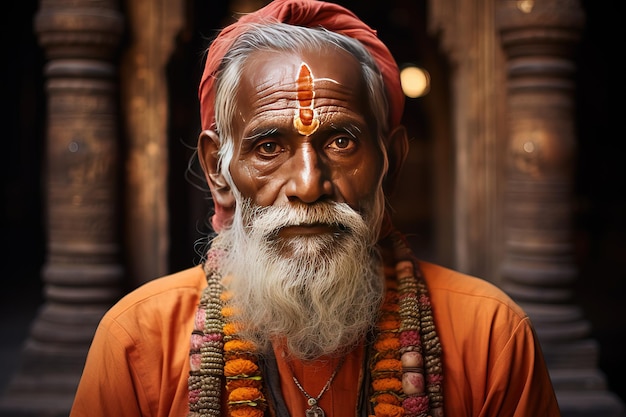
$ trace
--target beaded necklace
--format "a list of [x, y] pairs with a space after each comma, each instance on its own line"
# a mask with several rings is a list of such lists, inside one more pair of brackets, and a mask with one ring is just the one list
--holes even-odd
[[[369, 367], [371, 378], [368, 415], [378, 417], [444, 417], [443, 405], [441, 345], [436, 332], [428, 290], [414, 257], [401, 234], [394, 231], [391, 236], [396, 263], [394, 276], [386, 279], [386, 292], [376, 330]], [[242, 324], [232, 321], [233, 309], [230, 303], [231, 295], [221, 284], [220, 262], [225, 250], [219, 246], [219, 237], [208, 251], [204, 266], [208, 284], [202, 294], [194, 323], [194, 329], [191, 337], [189, 389], [189, 417], [263, 417], [268, 406], [255, 345], [239, 337]], [[226, 409], [222, 413], [222, 390], [224, 390]]]

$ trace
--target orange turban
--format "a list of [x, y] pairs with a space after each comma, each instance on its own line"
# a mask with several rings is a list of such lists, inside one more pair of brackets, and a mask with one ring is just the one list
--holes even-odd
[[[390, 130], [399, 125], [402, 117], [404, 102], [404, 96], [401, 90], [398, 67], [388, 48], [378, 39], [376, 32], [362, 21], [351, 11], [339, 5], [317, 0], [274, 0], [266, 6], [254, 12], [242, 16], [239, 20], [223, 29], [209, 47], [202, 79], [199, 86], [200, 111], [202, 130], [214, 129], [215, 116], [214, 101], [214, 92], [215, 77], [223, 58], [238, 36], [245, 32], [245, 24], [275, 20], [296, 26], [313, 27], [323, 27], [330, 31], [346, 35], [360, 41], [374, 58], [383, 76], [389, 108], [389, 116], [388, 121]], [[215, 230], [219, 231], [227, 220], [223, 208], [216, 205], [212, 222]]]

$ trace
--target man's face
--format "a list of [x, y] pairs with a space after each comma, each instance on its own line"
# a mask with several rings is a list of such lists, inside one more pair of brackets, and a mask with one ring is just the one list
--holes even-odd
[[233, 123], [234, 151], [228, 166], [232, 180], [226, 189], [234, 191], [236, 206], [231, 226], [220, 230], [219, 240], [229, 249], [221, 265], [239, 315], [238, 320], [247, 324], [247, 337], [260, 347], [277, 338], [284, 341], [290, 353], [301, 359], [309, 359], [338, 352], [346, 346], [354, 346], [375, 322], [384, 291], [380, 258], [376, 245], [384, 207], [382, 184], [384, 156], [376, 137], [376, 125], [369, 109], [365, 85], [356, 60], [345, 52], [333, 48], [320, 51], [305, 51], [301, 53], [257, 52], [249, 57], [242, 74], [238, 92], [235, 98], [238, 112]]
[[[320, 51], [304, 51], [298, 54], [279, 52], [256, 52], [248, 60], [244, 68], [237, 98], [239, 115], [234, 119], [235, 151], [229, 168], [234, 184], [243, 199], [248, 199], [256, 206], [285, 206], [295, 203], [312, 204], [325, 201], [346, 203], [355, 210], [362, 212], [371, 208], [372, 202], [380, 191], [383, 166], [383, 156], [376, 137], [376, 125], [369, 109], [365, 85], [356, 60], [346, 52], [333, 48]], [[286, 238], [299, 235], [333, 233], [331, 225], [299, 225], [282, 228], [279, 236]]]

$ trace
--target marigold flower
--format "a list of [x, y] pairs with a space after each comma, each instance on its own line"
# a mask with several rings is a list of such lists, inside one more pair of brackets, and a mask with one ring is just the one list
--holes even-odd
[[263, 417], [264, 414], [262, 410], [249, 406], [243, 406], [237, 407], [232, 409], [230, 413], [231, 417]]
[[372, 386], [375, 391], [389, 391], [400, 392], [402, 388], [402, 384], [400, 380], [396, 378], [380, 378], [372, 381]]
[[391, 350], [398, 350], [400, 347], [400, 342], [398, 338], [396, 337], [390, 337], [377, 341], [374, 345], [375, 350], [379, 352], [383, 352]]
[[379, 361], [375, 364], [374, 369], [376, 371], [402, 371], [402, 364], [400, 360], [394, 359], [384, 359]]
[[236, 339], [226, 342], [224, 345], [224, 352], [251, 352], [255, 351], [255, 345], [253, 342], [245, 340]]
[[404, 416], [404, 409], [401, 407], [389, 404], [380, 403], [382, 404], [378, 404], [374, 407], [375, 417], [400, 417]]
[[263, 397], [261, 392], [256, 388], [244, 387], [234, 389], [229, 395], [227, 400], [230, 402], [253, 401], [261, 399]]
[[383, 331], [386, 330], [398, 329], [401, 323], [397, 320], [389, 319], [390, 320], [380, 321], [378, 325], [379, 329]]
[[236, 323], [229, 322], [224, 325], [223, 330], [224, 334], [230, 336], [231, 336], [235, 334], [240, 330], [242, 326], [240, 324]]
[[259, 368], [256, 364], [249, 360], [241, 359], [235, 359], [233, 360], [227, 361], [224, 367], [224, 375], [227, 377], [243, 376], [244, 377], [254, 375], [258, 372]]
[[374, 401], [377, 403], [381, 403], [390, 404], [398, 406], [401, 404], [400, 400], [397, 396], [390, 393], [382, 393], [375, 396]]
[[234, 307], [230, 306], [224, 306], [221, 311], [223, 316], [226, 317], [232, 317], [236, 311], [236, 310]]

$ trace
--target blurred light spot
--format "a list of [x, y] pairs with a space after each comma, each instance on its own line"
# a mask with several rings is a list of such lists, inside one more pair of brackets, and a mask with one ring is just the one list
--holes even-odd
[[534, 6], [534, 0], [520, 0], [517, 2], [517, 6], [519, 10], [525, 13], [529, 13], [533, 11], [532, 10]]
[[531, 153], [535, 150], [535, 146], [533, 142], [528, 141], [523, 144], [523, 148], [525, 152], [530, 153]]
[[414, 65], [410, 65], [403, 68], [400, 73], [400, 77], [402, 89], [405, 95], [410, 98], [417, 98], [426, 95], [430, 89], [430, 74], [424, 69]]

